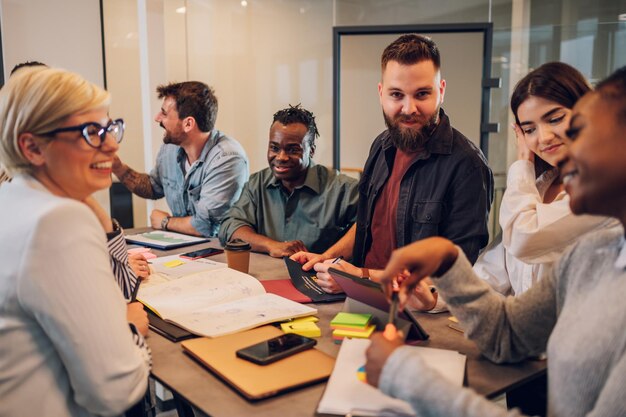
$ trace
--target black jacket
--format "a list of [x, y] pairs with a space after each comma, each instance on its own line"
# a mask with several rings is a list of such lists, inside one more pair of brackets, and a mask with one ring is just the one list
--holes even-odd
[[[398, 248], [429, 236], [441, 236], [449, 239], [461, 247], [470, 261], [474, 264], [480, 251], [488, 242], [488, 216], [493, 197], [493, 175], [482, 152], [469, 140], [450, 125], [449, 119], [441, 108], [439, 124], [425, 146], [426, 152], [413, 163], [402, 178], [397, 209], [397, 234], [396, 239]], [[396, 151], [387, 130], [374, 140], [360, 181], [356, 236], [352, 263], [362, 267], [373, 238], [370, 227], [376, 200], [391, 173]]]

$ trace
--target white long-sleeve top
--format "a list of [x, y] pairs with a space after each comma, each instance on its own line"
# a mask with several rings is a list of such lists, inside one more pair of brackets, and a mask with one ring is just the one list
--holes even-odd
[[147, 350], [134, 343], [134, 335], [126, 320], [126, 304], [113, 278], [104, 234], [96, 218], [86, 205], [71, 199], [54, 196], [31, 176], [16, 176], [11, 183], [3, 184], [0, 191], [0, 416], [65, 416], [118, 415], [138, 401], [146, 391], [149, 368]]
[[502, 242], [493, 245], [481, 255], [474, 266], [474, 271], [500, 293], [520, 295], [543, 277], [568, 246], [575, 242], [587, 233], [601, 229], [614, 227], [620, 225], [617, 221], [606, 217], [585, 215], [577, 216], [572, 213], [569, 204], [569, 197], [565, 191], [560, 192], [552, 203], [543, 203], [544, 194], [557, 176], [556, 172], [548, 171], [535, 180], [534, 164], [521, 160], [513, 163], [508, 171], [507, 187], [502, 200], [500, 212], [500, 224], [502, 228]]

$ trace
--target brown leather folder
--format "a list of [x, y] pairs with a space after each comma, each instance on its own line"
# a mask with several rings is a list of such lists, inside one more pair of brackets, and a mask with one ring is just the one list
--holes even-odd
[[255, 329], [211, 339], [201, 338], [185, 341], [181, 343], [183, 350], [229, 384], [248, 400], [260, 400], [302, 387], [326, 380], [330, 376], [336, 359], [314, 348], [301, 352], [265, 366], [258, 365], [237, 357], [235, 352], [240, 349], [283, 334], [279, 329], [271, 326], [264, 326]]

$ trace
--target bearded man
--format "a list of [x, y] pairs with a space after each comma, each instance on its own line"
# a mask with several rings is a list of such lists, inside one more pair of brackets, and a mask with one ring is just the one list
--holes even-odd
[[341, 268], [354, 275], [377, 280], [378, 270], [385, 267], [393, 250], [418, 240], [432, 236], [443, 236], [460, 246], [472, 264], [477, 259], [479, 252], [488, 242], [488, 217], [493, 195], [493, 176], [481, 151], [461, 133], [451, 127], [449, 119], [442, 108], [446, 84], [441, 76], [439, 49], [429, 37], [412, 34], [402, 36], [389, 45], [382, 54], [381, 65], [382, 75], [378, 90], [384, 118], [388, 129], [378, 136], [372, 144], [359, 187], [359, 199], [356, 224], [339, 242], [320, 255], [304, 252], [296, 253], [291, 257], [303, 264], [304, 270], [314, 267], [318, 274], [318, 283], [328, 292], [342, 291], [327, 273], [329, 262], [321, 262], [342, 256], [353, 261], [331, 264], [335, 268]]
[[216, 236], [222, 218], [234, 202], [238, 200], [249, 173], [248, 159], [242, 146], [236, 141], [214, 128], [217, 116], [218, 102], [213, 90], [206, 84], [194, 81], [157, 86], [158, 99], [164, 99], [161, 108], [154, 119], [165, 131], [162, 145], [157, 156], [156, 163], [150, 174], [136, 172], [116, 157], [113, 163], [113, 172], [130, 191], [144, 198], [157, 199], [165, 197], [172, 214], [159, 210], [153, 210], [150, 217], [151, 226], [156, 229], [169, 230], [197, 236]]

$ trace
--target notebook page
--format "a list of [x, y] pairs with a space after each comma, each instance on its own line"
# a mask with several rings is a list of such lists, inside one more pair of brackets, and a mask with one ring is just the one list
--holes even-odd
[[262, 294], [212, 306], [206, 306], [180, 315], [172, 316], [170, 319], [180, 326], [194, 333], [209, 337], [215, 337], [250, 329], [261, 325], [292, 318], [312, 315], [317, 313], [316, 309], [295, 302], [273, 294]]
[[147, 305], [165, 319], [180, 316], [200, 310], [209, 306], [213, 306], [256, 295], [265, 294], [265, 290], [258, 280], [251, 276], [229, 268], [221, 268], [214, 270], [201, 272], [161, 284], [147, 287], [141, 286], [137, 297], [141, 302]]

